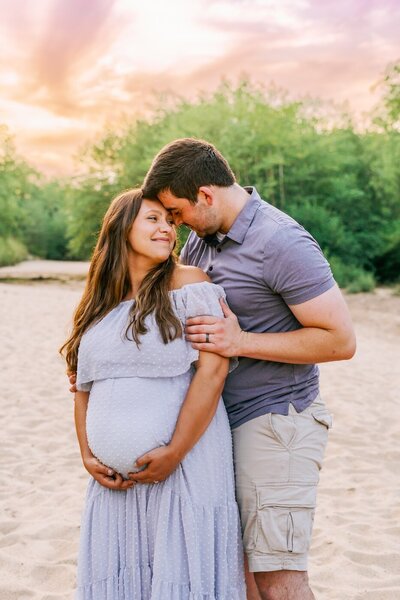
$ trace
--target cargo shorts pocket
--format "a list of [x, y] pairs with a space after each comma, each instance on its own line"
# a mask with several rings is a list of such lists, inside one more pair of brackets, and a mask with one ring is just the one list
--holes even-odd
[[328, 429], [331, 429], [333, 425], [333, 418], [331, 414], [324, 408], [315, 408], [311, 413], [314, 419], [319, 423], [323, 425]]
[[316, 484], [303, 485], [303, 483], [298, 485], [294, 484], [284, 486], [268, 485], [257, 487], [257, 525], [255, 551], [262, 553], [274, 553], [278, 552], [289, 553], [306, 553], [310, 546], [315, 509], [316, 493]]

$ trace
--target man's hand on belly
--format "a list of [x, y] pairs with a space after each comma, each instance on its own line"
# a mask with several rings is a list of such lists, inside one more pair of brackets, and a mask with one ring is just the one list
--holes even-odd
[[144, 483], [148, 484], [157, 483], [167, 478], [177, 467], [180, 462], [180, 459], [169, 445], [156, 448], [146, 453], [136, 460], [135, 466], [140, 467], [146, 467], [142, 470], [135, 473], [129, 473], [128, 475], [131, 480], [138, 483]]

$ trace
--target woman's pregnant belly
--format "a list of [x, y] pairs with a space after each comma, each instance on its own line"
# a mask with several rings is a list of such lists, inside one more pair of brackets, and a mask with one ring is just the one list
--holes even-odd
[[90, 393], [86, 421], [86, 430], [89, 447], [95, 456], [104, 464], [114, 469], [126, 478], [128, 473], [139, 470], [133, 466], [136, 459], [153, 448], [168, 444], [173, 434], [180, 409], [191, 381], [191, 371], [182, 375], [169, 378], [143, 378], [139, 377], [108, 379], [94, 382]]

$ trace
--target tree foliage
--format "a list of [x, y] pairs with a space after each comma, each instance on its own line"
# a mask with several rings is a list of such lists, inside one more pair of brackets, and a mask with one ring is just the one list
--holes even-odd
[[[327, 120], [317, 106], [288, 99], [277, 89], [263, 90], [244, 81], [237, 88], [224, 83], [209, 97], [203, 96], [193, 103], [177, 99], [175, 103], [159, 111], [150, 119], [133, 122], [117, 135], [109, 132], [90, 152], [87, 161], [91, 165], [88, 177], [75, 191], [75, 200], [70, 229], [71, 240], [70, 247], [77, 256], [87, 256], [99, 226], [103, 212], [113, 194], [121, 190], [141, 183], [154, 155], [164, 144], [177, 137], [191, 136], [211, 140], [227, 158], [241, 185], [255, 185], [264, 199], [292, 215], [316, 237], [344, 285], [350, 285], [354, 279], [364, 277], [364, 287], [375, 278], [385, 281], [398, 279], [400, 199], [400, 134], [388, 118], [383, 129], [375, 126], [360, 134], [347, 115], [338, 112]], [[391, 107], [390, 118], [394, 116], [396, 86], [390, 79], [383, 104]]]
[[62, 184], [56, 181], [48, 182], [24, 160], [17, 155], [12, 139], [9, 135], [7, 130], [4, 126], [0, 131], [0, 259], [2, 265], [13, 264], [27, 257], [28, 253], [38, 257], [56, 259], [64, 259], [67, 254], [67, 246], [65, 196]]
[[[330, 260], [340, 284], [361, 289], [372, 287], [375, 279], [382, 281], [398, 281], [400, 272], [400, 62], [389, 68], [383, 81], [383, 98], [368, 129], [360, 132], [349, 117], [338, 110], [325, 116], [323, 105], [306, 101], [293, 101], [277, 88], [263, 89], [245, 81], [234, 87], [224, 81], [212, 95], [199, 97], [196, 101], [166, 98], [152, 117], [128, 123], [119, 131], [106, 131], [103, 137], [86, 152], [82, 159], [86, 174], [66, 184], [42, 184], [30, 189], [27, 167], [12, 159], [4, 173], [4, 190], [14, 190], [12, 197], [6, 193], [8, 200], [0, 200], [7, 209], [7, 230], [24, 241], [30, 251], [42, 256], [88, 258], [92, 250], [102, 217], [112, 197], [124, 189], [140, 185], [153, 157], [163, 145], [178, 137], [191, 136], [207, 139], [216, 145], [229, 161], [241, 185], [255, 185], [264, 199], [290, 214], [313, 234]], [[21, 219], [26, 229], [17, 227]], [[19, 171], [17, 179], [11, 173]]]

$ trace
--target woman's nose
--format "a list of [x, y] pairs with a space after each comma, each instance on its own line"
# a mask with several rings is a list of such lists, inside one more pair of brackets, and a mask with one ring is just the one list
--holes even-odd
[[165, 221], [161, 223], [160, 228], [163, 231], [170, 232], [173, 226], [170, 222]]

